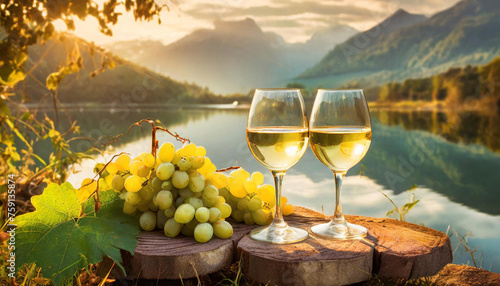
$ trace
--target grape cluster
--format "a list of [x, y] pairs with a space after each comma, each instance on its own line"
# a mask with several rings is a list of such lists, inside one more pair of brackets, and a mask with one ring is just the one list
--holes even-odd
[[[272, 221], [275, 198], [275, 189], [270, 185], [263, 185], [264, 178], [261, 172], [250, 174], [241, 167], [228, 175], [216, 171], [216, 167], [206, 155], [206, 151], [204, 147], [189, 143], [176, 150], [172, 143], [168, 142], [159, 147], [156, 159], [151, 153], [142, 153], [132, 159], [126, 154], [119, 155], [114, 162], [96, 165], [95, 172], [101, 172], [98, 189], [105, 190], [112, 188], [119, 193], [124, 202], [123, 212], [131, 215], [138, 214], [141, 228], [146, 231], [163, 228], [166, 237], [175, 237], [181, 233], [187, 236], [193, 236], [200, 244], [208, 241], [214, 236], [225, 239], [232, 237], [233, 227], [225, 220], [230, 217], [239, 222], [244, 222], [249, 225], [266, 225]], [[97, 186], [97, 182], [90, 179], [84, 179], [78, 194], [82, 200], [90, 196]], [[285, 215], [293, 212], [293, 206], [286, 204], [286, 198], [282, 197], [282, 210]]]

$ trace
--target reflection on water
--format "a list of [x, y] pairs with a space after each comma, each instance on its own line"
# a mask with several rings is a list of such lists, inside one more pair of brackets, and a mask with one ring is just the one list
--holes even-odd
[[380, 123], [390, 126], [401, 126], [406, 130], [420, 130], [429, 131], [434, 134], [438, 134], [450, 142], [468, 144], [481, 144], [500, 154], [500, 114], [481, 114], [480, 112], [424, 111], [395, 111], [383, 110], [385, 111], [372, 112], [372, 118], [376, 118]]
[[[408, 201], [406, 190], [414, 184], [419, 186], [415, 192], [420, 201], [407, 217], [410, 222], [421, 224], [446, 232], [448, 225], [462, 234], [471, 230], [474, 237], [468, 241], [472, 247], [480, 247], [484, 252], [483, 267], [500, 273], [500, 246], [497, 242], [500, 238], [500, 194], [498, 190], [500, 163], [500, 155], [490, 150], [490, 146], [455, 144], [434, 133], [436, 124], [442, 126], [444, 121], [434, 120], [433, 115], [402, 114], [400, 118], [390, 113], [373, 112], [373, 131], [372, 144], [365, 158], [349, 172], [344, 184], [342, 199], [345, 213], [368, 216], [383, 217], [393, 205], [376, 190], [384, 191], [400, 206]], [[239, 165], [250, 171], [262, 171], [265, 175], [266, 183], [272, 183], [270, 172], [260, 165], [251, 154], [247, 146], [245, 133], [247, 110], [241, 110], [146, 110], [139, 112], [130, 112], [124, 120], [106, 111], [90, 111], [73, 113], [73, 117], [78, 120], [84, 130], [93, 130], [103, 118], [110, 119], [109, 125], [114, 127], [111, 135], [125, 133], [131, 123], [142, 118], [159, 118], [169, 129], [207, 148], [207, 153], [218, 168]], [[287, 172], [284, 181], [284, 193], [292, 204], [302, 205], [320, 211], [324, 206], [325, 213], [333, 213], [333, 176], [331, 171], [318, 161], [309, 148], [303, 158]], [[116, 148], [105, 158], [110, 158], [112, 153], [124, 151], [136, 154], [150, 148], [149, 129], [134, 128], [132, 135], [123, 137]], [[89, 160], [83, 163], [83, 172], [69, 177], [72, 183], [77, 184], [91, 172], [94, 162]], [[455, 263], [466, 263], [469, 257], [456, 251]], [[493, 142], [492, 139], [461, 139], [460, 142]], [[488, 123], [491, 119], [481, 118], [473, 121], [476, 127]], [[159, 133], [160, 144], [174, 139], [163, 133]], [[364, 177], [359, 177], [362, 164], [366, 166]], [[453, 130], [449, 134], [473, 134]], [[473, 128], [462, 126], [456, 130], [468, 130]], [[477, 132], [477, 137], [485, 133]], [[455, 247], [458, 241], [453, 241]]]

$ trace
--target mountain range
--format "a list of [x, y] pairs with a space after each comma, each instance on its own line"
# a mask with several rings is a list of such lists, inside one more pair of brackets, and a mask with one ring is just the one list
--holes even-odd
[[216, 21], [213, 29], [203, 29], [197, 30], [175, 42], [168, 45], [155, 41], [129, 41], [114, 43], [108, 47], [113, 53], [178, 80], [183, 80], [196, 83], [208, 87], [215, 92], [222, 93], [245, 93], [256, 87], [270, 87], [282, 85], [316, 63], [334, 46], [358, 32], [357, 30], [349, 26], [335, 24], [317, 32], [307, 42], [292, 44], [288, 43], [276, 33], [264, 32], [253, 19], [248, 18], [240, 21]]
[[329, 52], [318, 64], [301, 74], [299, 78], [309, 85], [319, 85], [329, 83], [334, 78], [343, 78], [336, 85], [344, 85], [355, 79], [359, 79], [354, 85], [368, 86], [390, 81], [400, 81], [406, 78], [428, 76], [444, 71], [453, 66], [462, 66], [468, 64], [478, 65], [487, 63], [500, 54], [500, 0], [462, 0], [452, 7], [436, 14], [427, 19], [418, 15], [413, 15], [400, 10], [383, 22], [369, 30], [355, 35]]
[[[20, 97], [24, 103], [45, 104], [52, 104], [52, 100], [68, 104], [76, 103], [81, 104], [111, 104], [118, 108], [129, 108], [140, 104], [177, 103], [189, 101], [198, 103], [209, 102], [216, 102], [221, 98], [215, 95], [209, 90], [196, 85], [176, 81], [166, 76], [154, 72], [146, 68], [108, 53], [79, 38], [73, 37], [67, 37], [63, 42], [58, 39], [51, 40], [43, 45], [35, 45], [29, 48], [29, 57], [24, 67], [29, 73], [25, 80], [15, 86], [15, 94]], [[49, 75], [59, 70], [66, 65], [66, 55], [76, 58], [82, 58], [74, 62], [80, 62], [81, 67], [76, 72], [69, 74], [61, 80], [56, 92], [49, 91], [45, 84]]]

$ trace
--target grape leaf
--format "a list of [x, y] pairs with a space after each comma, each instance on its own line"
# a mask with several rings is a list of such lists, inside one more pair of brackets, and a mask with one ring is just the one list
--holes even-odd
[[78, 270], [87, 267], [88, 263], [92, 264], [102, 261], [104, 254], [112, 259], [123, 269], [120, 264], [121, 260], [120, 248], [133, 253], [137, 242], [137, 237], [139, 230], [137, 219], [122, 212], [123, 204], [117, 193], [111, 190], [99, 192], [101, 205], [98, 213], [94, 213], [94, 198], [90, 199], [81, 204], [76, 195], [76, 191], [70, 183], [65, 183], [61, 185], [51, 184], [44, 190], [42, 195], [32, 197], [32, 203], [36, 209], [34, 212], [18, 216], [15, 220], [18, 226], [16, 230], [17, 245], [16, 259], [19, 266], [28, 263], [34, 263], [41, 268], [42, 273], [46, 278], [50, 278], [55, 285], [62, 285], [67, 280], [72, 278]]

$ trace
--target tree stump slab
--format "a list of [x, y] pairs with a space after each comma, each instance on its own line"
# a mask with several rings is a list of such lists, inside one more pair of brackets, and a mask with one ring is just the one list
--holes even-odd
[[[300, 243], [285, 245], [277, 245], [252, 240], [246, 235], [257, 226], [250, 226], [240, 223], [232, 223], [235, 232], [230, 239], [224, 240], [215, 238], [204, 244], [197, 243], [194, 238], [181, 236], [174, 238], [167, 238], [162, 231], [144, 232], [140, 234], [138, 244], [132, 257], [127, 257], [125, 266], [129, 276], [144, 279], [169, 279], [192, 278], [216, 272], [242, 258], [243, 270], [249, 278], [264, 283], [286, 285], [336, 285], [357, 283], [368, 279], [372, 273], [387, 277], [408, 279], [434, 275], [452, 260], [450, 241], [444, 233], [420, 226], [391, 219], [383, 219], [354, 216], [346, 216], [347, 221], [368, 227], [369, 232], [366, 238], [358, 240], [330, 240], [312, 236]], [[305, 228], [328, 221], [328, 217], [320, 213], [301, 207], [295, 207], [295, 213], [285, 218], [290, 225]]]
[[[325, 239], [311, 235], [308, 239], [300, 243], [285, 245], [278, 245], [255, 241], [246, 236], [238, 243], [238, 252], [242, 258], [244, 271], [249, 278], [264, 283], [283, 285], [342, 285], [351, 284], [367, 280], [372, 273], [387, 277], [408, 279], [433, 275], [452, 260], [450, 240], [444, 233], [420, 226], [391, 219], [381, 219], [356, 216], [346, 216], [347, 221], [367, 227], [369, 232], [365, 239], [344, 241]], [[294, 214], [286, 217], [286, 221], [293, 226], [307, 228], [317, 224], [328, 222], [328, 217], [320, 213], [301, 207], [296, 207]]]
[[138, 243], [131, 261], [131, 270], [128, 270], [128, 275], [138, 278], [147, 279], [179, 279], [192, 278], [219, 271], [221, 269], [232, 264], [235, 259], [237, 242], [246, 234], [256, 227], [246, 225], [239, 223], [232, 223], [234, 232], [230, 239], [221, 239], [214, 237], [208, 242], [203, 244], [199, 243], [192, 237], [187, 237], [180, 235], [174, 238], [165, 237], [163, 231], [143, 232], [138, 236]]
[[473, 286], [496, 285], [500, 285], [500, 274], [491, 272], [483, 269], [465, 265], [448, 264], [437, 274], [429, 279], [433, 285], [464, 285]]

